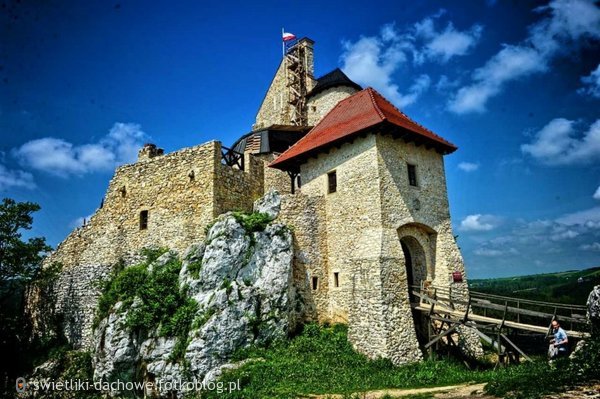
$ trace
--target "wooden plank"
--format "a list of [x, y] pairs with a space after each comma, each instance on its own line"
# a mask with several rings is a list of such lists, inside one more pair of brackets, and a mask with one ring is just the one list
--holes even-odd
[[490, 337], [479, 330], [478, 329], [474, 329], [475, 333], [477, 334], [485, 341], [493, 347], [497, 349], [499, 344], [501, 347], [501, 351], [503, 352], [506, 350], [505, 349], [501, 344], [496, 342]]
[[503, 338], [516, 350], [527, 360], [530, 361], [532, 360], [517, 346], [504, 334], [500, 334], [502, 338]]
[[451, 327], [426, 344], [424, 346], [425, 349], [429, 348], [432, 345], [437, 342], [444, 337], [453, 332], [456, 330], [456, 326], [453, 326]]
[[[505, 321], [504, 326], [529, 331], [546, 334], [547, 332], [547, 327], [514, 322], [512, 321]], [[469, 316], [469, 320], [485, 323], [494, 324], [499, 326], [501, 324], [501, 320], [495, 318], [483, 316], [471, 313]], [[436, 307], [436, 312], [446, 314], [455, 318], [460, 318], [463, 316], [463, 312], [450, 309], [437, 304]], [[584, 338], [589, 337], [589, 333], [570, 330], [566, 331], [568, 336], [579, 338]], [[415, 309], [425, 312], [429, 312], [429, 307], [416, 306]]]
[[[555, 316], [555, 314], [536, 311], [508, 306], [506, 310], [512, 314], [516, 314], [525, 315], [547, 319]], [[506, 304], [496, 304], [489, 301], [483, 301], [477, 298], [472, 298], [471, 306], [486, 309], [505, 311]], [[581, 324], [587, 324], [587, 320], [584, 318], [577, 318], [566, 316], [560, 316], [560, 320]], [[470, 304], [468, 302], [457, 300], [453, 300], [452, 303], [466, 306]], [[451, 302], [449, 298], [441, 296], [438, 296], [438, 300]], [[424, 294], [414, 292], [412, 293], [419, 296]]]

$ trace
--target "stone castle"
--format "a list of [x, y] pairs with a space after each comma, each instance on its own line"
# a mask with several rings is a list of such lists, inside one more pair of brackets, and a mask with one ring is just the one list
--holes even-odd
[[313, 41], [306, 38], [298, 41], [284, 56], [261, 105], [251, 132], [241, 137], [229, 149], [216, 141], [166, 154], [153, 144], [147, 144], [140, 150], [137, 162], [119, 167], [111, 180], [102, 205], [85, 225], [73, 231], [46, 261], [63, 263], [57, 306], [65, 315], [65, 334], [75, 347], [90, 347], [93, 319], [99, 295], [97, 281], [107, 277], [117, 262], [133, 258], [143, 247], [166, 247], [182, 251], [190, 244], [204, 238], [206, 228], [218, 215], [231, 210], [252, 211], [253, 202], [271, 190], [281, 193], [281, 210], [277, 220], [292, 227], [294, 243], [294, 283], [305, 304], [303, 319], [324, 322], [343, 322], [349, 325], [349, 338], [357, 350], [371, 357], [386, 357], [399, 364], [421, 359], [419, 325], [422, 321], [411, 313], [409, 285], [431, 284], [466, 293], [466, 279], [453, 283], [452, 273], [464, 274], [464, 265], [451, 228], [443, 156], [456, 151], [455, 146], [412, 120], [370, 87], [363, 89], [338, 69], [317, 79], [313, 75]]

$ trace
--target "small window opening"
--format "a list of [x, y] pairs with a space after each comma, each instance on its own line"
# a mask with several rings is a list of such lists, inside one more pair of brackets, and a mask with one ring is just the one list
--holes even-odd
[[190, 182], [194, 181], [195, 179], [195, 174], [194, 170], [191, 170], [188, 174], [188, 175]]
[[318, 277], [314, 276], [312, 278], [312, 288], [313, 290], [317, 290], [318, 288]]
[[334, 275], [334, 287], [339, 287], [339, 272], [334, 272], [333, 277]]
[[121, 197], [126, 197], [127, 192], [126, 187], [127, 186], [122, 186], [119, 190], [119, 191], [121, 195]]
[[140, 230], [146, 230], [148, 227], [148, 218], [149, 214], [148, 210], [144, 210], [140, 212], [140, 217], [139, 226]]
[[408, 174], [409, 184], [412, 186], [418, 186], [417, 181], [417, 176], [416, 167], [415, 165], [407, 164], [408, 170]]
[[336, 171], [333, 171], [328, 173], [328, 193], [333, 193], [337, 191], [337, 182]]

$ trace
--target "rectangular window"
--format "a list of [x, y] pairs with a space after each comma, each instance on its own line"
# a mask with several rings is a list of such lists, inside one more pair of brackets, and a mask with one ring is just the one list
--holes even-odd
[[409, 184], [412, 186], [418, 186], [417, 181], [417, 176], [416, 167], [415, 165], [407, 164], [408, 170], [408, 176]]
[[337, 191], [337, 182], [336, 171], [333, 171], [328, 173], [328, 193], [333, 193]]
[[312, 288], [313, 290], [317, 290], [318, 288], [318, 277], [314, 276], [312, 278]]
[[148, 210], [144, 210], [140, 212], [139, 226], [140, 230], [146, 230], [148, 227], [148, 220], [149, 212]]
[[339, 272], [334, 272], [334, 287], [339, 287]]

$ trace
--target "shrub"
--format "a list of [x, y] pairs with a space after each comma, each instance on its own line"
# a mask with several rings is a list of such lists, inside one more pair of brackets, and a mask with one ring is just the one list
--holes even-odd
[[[188, 335], [197, 310], [197, 303], [186, 295], [185, 291], [179, 288], [179, 274], [181, 267], [181, 260], [173, 258], [161, 267], [154, 267], [150, 273], [147, 266], [167, 251], [165, 249], [145, 250], [146, 259], [142, 264], [126, 268], [116, 272], [106, 283], [99, 302], [95, 325], [109, 314], [111, 308], [119, 301], [124, 302], [120, 311], [128, 310], [125, 324], [128, 330], [139, 333], [145, 336], [152, 330], [158, 327], [158, 335], [163, 336], [177, 337], [177, 341], [172, 359], [177, 360], [181, 359], [185, 351]], [[134, 303], [135, 298], [139, 299]]]
[[233, 215], [239, 223], [243, 226], [247, 233], [251, 233], [260, 231], [264, 231], [265, 227], [273, 220], [268, 214], [259, 212], [254, 212], [249, 214], [241, 212], [233, 212]]

